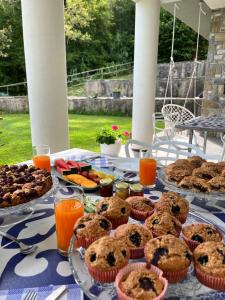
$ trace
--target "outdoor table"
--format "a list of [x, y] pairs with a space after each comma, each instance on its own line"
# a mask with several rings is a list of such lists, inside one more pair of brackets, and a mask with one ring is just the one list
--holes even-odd
[[[64, 284], [68, 285], [68, 294], [62, 299], [74, 299], [78, 300], [83, 299], [83, 294], [79, 287], [75, 284], [69, 265], [67, 258], [59, 255], [56, 248], [55, 226], [53, 202], [53, 197], [49, 197], [46, 201], [37, 205], [34, 213], [29, 219], [22, 221], [17, 225], [13, 225], [3, 229], [9, 233], [17, 237], [27, 244], [37, 244], [38, 246], [36, 253], [26, 256], [20, 253], [17, 245], [4, 238], [0, 238], [0, 299], [10, 299], [14, 300], [22, 299], [28, 290], [32, 289], [38, 292], [38, 299], [45, 299], [56, 286]], [[203, 204], [203, 209], [208, 212], [206, 216], [224, 228], [225, 213], [223, 213], [224, 203], [217, 202], [217, 213], [210, 213], [211, 207]], [[53, 155], [53, 158], [62, 157], [75, 160], [91, 154], [90, 152], [79, 149], [73, 149]], [[158, 200], [165, 187], [157, 180], [155, 189], [146, 189], [144, 194], [153, 201]], [[106, 165], [103, 157], [92, 162], [93, 166], [103, 167], [111, 167]], [[192, 208], [199, 206], [198, 198], [192, 201]], [[61, 187], [65, 186], [60, 182]]]
[[224, 117], [212, 116], [207, 117], [201, 116], [199, 116], [183, 123], [176, 124], [175, 127], [179, 129], [185, 130], [189, 130], [189, 144], [192, 144], [194, 130], [199, 131], [203, 131], [204, 133], [204, 139], [203, 150], [204, 154], [206, 152], [206, 148], [207, 138], [208, 132], [217, 132], [221, 134], [221, 139], [225, 131], [225, 119]]

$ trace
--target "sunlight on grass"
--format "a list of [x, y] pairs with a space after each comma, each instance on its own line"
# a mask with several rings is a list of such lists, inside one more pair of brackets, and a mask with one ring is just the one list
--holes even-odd
[[[0, 136], [0, 143], [5, 145], [0, 147], [0, 164], [10, 164], [31, 159], [32, 151], [29, 114], [4, 114], [4, 119], [1, 123], [0, 131], [4, 131]], [[101, 116], [85, 115], [81, 115], [69, 114], [69, 126], [70, 148], [81, 148], [99, 152], [99, 145], [96, 143], [95, 138], [98, 130], [99, 130], [104, 126], [110, 126], [113, 124], [119, 125], [122, 130], [131, 130], [131, 118], [127, 117]]]

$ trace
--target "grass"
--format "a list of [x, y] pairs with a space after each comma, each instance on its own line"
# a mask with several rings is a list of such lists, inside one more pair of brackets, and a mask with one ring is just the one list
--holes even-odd
[[[0, 124], [0, 131], [4, 131], [0, 136], [0, 144], [5, 144], [0, 147], [0, 164], [11, 164], [31, 159], [32, 151], [30, 127], [29, 114], [3, 114], [3, 120]], [[131, 118], [129, 117], [101, 116], [69, 114], [69, 126], [70, 148], [81, 148], [99, 152], [99, 145], [95, 142], [96, 132], [104, 126], [110, 126], [114, 124], [120, 125], [121, 129], [131, 131]]]

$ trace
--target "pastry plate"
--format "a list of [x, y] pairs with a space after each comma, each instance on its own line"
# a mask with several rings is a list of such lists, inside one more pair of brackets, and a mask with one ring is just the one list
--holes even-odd
[[[113, 283], [109, 284], [105, 283], [104, 284], [96, 282], [89, 274], [86, 266], [84, 262], [84, 249], [80, 248], [76, 249], [74, 246], [75, 241], [75, 237], [73, 237], [70, 242], [69, 255], [69, 261], [70, 265], [75, 281], [89, 298], [95, 300], [114, 300], [118, 299], [117, 296], [116, 290]], [[225, 292], [219, 292], [206, 287], [200, 283], [197, 279], [194, 274], [193, 266], [191, 264], [188, 274], [184, 280], [178, 283], [174, 284], [169, 284], [168, 290], [166, 294], [165, 300], [170, 300], [174, 299], [179, 300], [189, 300], [193, 299], [200, 300], [212, 300], [225, 299]], [[189, 213], [188, 219], [185, 224], [199, 223], [203, 223], [214, 224], [211, 221], [206, 219], [195, 213]], [[134, 220], [130, 218], [128, 223], [140, 223]], [[140, 259], [136, 261], [144, 261], [144, 259]], [[225, 231], [220, 228], [224, 235]], [[135, 262], [132, 259], [131, 262]]]
[[168, 188], [169, 190], [183, 194], [187, 196], [190, 196], [202, 199], [209, 200], [211, 203], [219, 200], [223, 200], [224, 202], [225, 197], [225, 193], [219, 192], [204, 193], [200, 192], [194, 192], [188, 189], [181, 188], [174, 182], [168, 180], [166, 175], [165, 172], [165, 168], [161, 168], [157, 170], [157, 176], [160, 182]]
[[138, 158], [120, 158], [113, 161], [113, 166], [117, 169], [123, 171], [129, 172], [133, 172], [138, 173], [139, 171], [139, 163], [140, 159]]
[[41, 203], [47, 199], [47, 198], [56, 194], [58, 188], [58, 184], [59, 182], [57, 178], [58, 177], [52, 176], [53, 184], [50, 190], [40, 197], [32, 200], [28, 202], [14, 206], [9, 207], [5, 208], [0, 208], [0, 227], [2, 227], [18, 223], [27, 218], [34, 212], [34, 208], [36, 204]]

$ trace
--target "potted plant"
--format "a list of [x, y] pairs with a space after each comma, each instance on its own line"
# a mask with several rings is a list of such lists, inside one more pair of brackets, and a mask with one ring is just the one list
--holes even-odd
[[120, 89], [119, 88], [115, 88], [112, 93], [113, 100], [114, 99], [120, 99], [121, 93]]
[[112, 125], [111, 128], [104, 127], [99, 131], [97, 135], [96, 140], [100, 145], [101, 154], [102, 153], [107, 155], [118, 156], [119, 153], [121, 148], [122, 142], [124, 140], [130, 137], [130, 133], [128, 131], [124, 131], [124, 132], [120, 130], [119, 126], [115, 125]]

